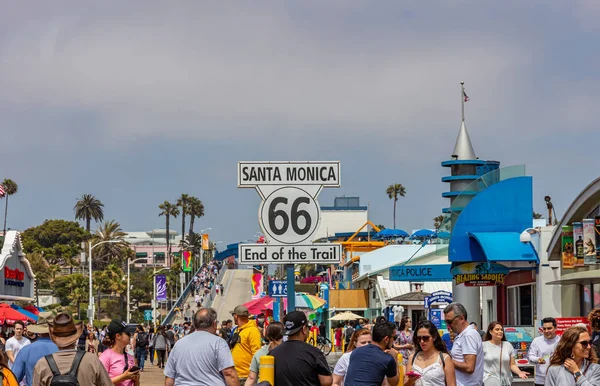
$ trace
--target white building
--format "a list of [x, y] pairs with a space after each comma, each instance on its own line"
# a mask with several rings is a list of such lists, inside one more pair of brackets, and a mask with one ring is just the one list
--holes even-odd
[[319, 227], [313, 236], [314, 240], [322, 239], [333, 236], [337, 233], [353, 233], [362, 227], [368, 220], [368, 206], [360, 206], [360, 201], [359, 197], [336, 197], [334, 201], [334, 206], [321, 206], [321, 219]]

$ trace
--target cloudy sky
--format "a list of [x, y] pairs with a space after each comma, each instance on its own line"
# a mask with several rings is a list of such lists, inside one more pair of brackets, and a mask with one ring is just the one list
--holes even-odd
[[0, 88], [1, 178], [11, 178], [19, 184], [19, 193], [10, 199], [8, 227], [21, 230], [51, 218], [72, 219], [74, 201], [84, 193], [94, 193], [106, 205], [106, 218], [119, 220], [125, 230], [147, 230], [164, 226], [157, 205], [184, 192], [201, 198], [207, 210], [196, 229], [212, 227], [212, 239], [226, 243], [247, 239], [257, 233], [258, 196], [253, 190], [236, 189], [236, 165], [239, 160], [341, 160], [342, 188], [325, 190], [320, 197], [321, 205], [332, 205], [335, 195], [360, 196], [362, 204], [370, 203], [373, 221], [392, 226], [392, 203], [384, 193], [390, 183], [403, 183], [408, 193], [398, 204], [398, 228], [432, 227], [432, 220], [448, 202], [440, 196], [448, 187], [439, 179], [448, 172], [439, 165], [450, 156], [460, 124], [460, 80], [464, 80], [470, 99], [466, 107], [467, 125], [478, 157], [502, 161], [503, 166], [523, 164], [534, 178], [534, 207], [541, 213], [544, 209], [543, 195], [552, 195], [559, 217], [582, 188], [598, 176], [596, 150], [600, 138], [597, 113], [600, 100], [599, 4], [596, 0], [418, 1], [264, 1], [258, 2], [186, 1], [0, 1]]

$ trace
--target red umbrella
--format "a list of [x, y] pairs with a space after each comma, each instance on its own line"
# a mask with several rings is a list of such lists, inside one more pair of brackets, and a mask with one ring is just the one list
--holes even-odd
[[18, 321], [27, 322], [32, 320], [26, 316], [16, 310], [12, 308], [7, 304], [3, 303], [0, 303], [0, 320], [1, 324], [7, 324], [11, 325]]
[[245, 308], [246, 306], [251, 314], [257, 315], [261, 313], [265, 310], [272, 310], [273, 307], [272, 304], [275, 299], [269, 296], [264, 296], [266, 297], [255, 299], [244, 304]]
[[22, 308], [38, 316], [40, 311], [33, 305], [29, 305]]

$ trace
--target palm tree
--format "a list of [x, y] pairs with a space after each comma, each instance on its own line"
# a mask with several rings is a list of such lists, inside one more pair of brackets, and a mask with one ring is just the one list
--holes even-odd
[[169, 235], [170, 227], [170, 217], [177, 218], [180, 212], [177, 206], [167, 201], [163, 201], [165, 202], [159, 205], [159, 209], [162, 209], [158, 216], [165, 216], [166, 222], [166, 239], [167, 253], [169, 259], [171, 255], [170, 242], [170, 233]]
[[190, 226], [189, 231], [190, 235], [193, 234], [194, 222], [195, 218], [199, 218], [204, 216], [204, 206], [201, 200], [196, 197], [190, 197], [189, 204], [189, 209], [188, 207], [190, 218]]
[[182, 193], [180, 197], [177, 200], [176, 205], [181, 208], [180, 212], [181, 212], [182, 227], [182, 231], [181, 235], [182, 239], [182, 243], [185, 236], [185, 225], [186, 215], [189, 211], [190, 196], [188, 194], [184, 194]]
[[121, 241], [118, 243], [106, 243], [98, 246], [97, 248], [95, 264], [96, 269], [104, 269], [106, 265], [113, 263], [121, 264], [130, 250], [129, 245], [124, 239], [127, 234], [122, 229], [119, 223], [114, 220], [110, 220], [99, 225], [98, 229], [94, 233], [92, 241], [94, 244], [105, 241]]
[[75, 218], [78, 220], [85, 220], [86, 224], [86, 229], [89, 233], [91, 230], [91, 222], [92, 218], [95, 222], [99, 222], [103, 221], [104, 217], [103, 209], [104, 205], [101, 201], [94, 196], [90, 194], [83, 194], [78, 200], [74, 206]]
[[405, 187], [401, 184], [392, 184], [387, 188], [386, 193], [388, 195], [389, 199], [393, 199], [394, 204], [393, 206], [394, 210], [393, 215], [393, 228], [396, 229], [396, 204], [398, 200], [399, 197], [404, 197], [406, 193], [406, 191]]
[[18, 185], [13, 180], [9, 179], [4, 179], [3, 183], [2, 181], [2, 186], [5, 192], [6, 203], [5, 204], [5, 213], [4, 220], [3, 235], [7, 234], [6, 233], [7, 218], [8, 200], [9, 196], [16, 194], [18, 190]]
[[434, 223], [434, 227], [436, 230], [437, 232], [444, 222], [445, 218], [445, 216], [444, 215], [440, 215], [433, 218]]

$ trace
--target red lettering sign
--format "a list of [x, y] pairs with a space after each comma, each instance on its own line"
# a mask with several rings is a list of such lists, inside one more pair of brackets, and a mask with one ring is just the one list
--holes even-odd
[[6, 266], [4, 270], [5, 279], [10, 279], [14, 280], [23, 281], [24, 279], [24, 272], [21, 271], [17, 269], [13, 270], [7, 267]]
[[584, 323], [587, 327], [589, 324], [589, 320], [585, 317], [572, 317], [570, 318], [556, 318], [557, 326], [557, 335], [562, 335], [564, 331], [573, 326], [580, 323]]

